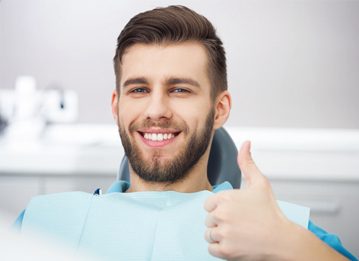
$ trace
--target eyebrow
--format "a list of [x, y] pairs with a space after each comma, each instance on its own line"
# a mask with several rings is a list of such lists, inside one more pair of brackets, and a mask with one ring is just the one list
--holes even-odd
[[166, 83], [170, 85], [181, 84], [188, 84], [196, 87], [200, 87], [200, 84], [196, 81], [192, 79], [188, 78], [171, 78], [167, 79]]
[[123, 88], [124, 88], [130, 85], [137, 84], [148, 84], [148, 81], [143, 77], [139, 77], [137, 78], [131, 78], [127, 80], [123, 83]]
[[[173, 78], [169, 78], [166, 80], [166, 84], [168, 85], [183, 84], [188, 84], [196, 87], [200, 87], [200, 84], [196, 81], [192, 79], [188, 78], [174, 77]], [[123, 83], [122, 87], [125, 88], [129, 86], [129, 85], [140, 84], [148, 84], [148, 81], [143, 77], [139, 77], [135, 78], [132, 78], [128, 79]]]

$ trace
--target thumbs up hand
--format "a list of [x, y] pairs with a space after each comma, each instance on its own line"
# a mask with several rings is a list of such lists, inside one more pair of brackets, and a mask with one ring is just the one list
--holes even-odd
[[238, 155], [238, 163], [245, 181], [245, 187], [239, 190], [237, 189], [220, 192], [207, 199], [204, 206], [208, 213], [206, 221], [207, 228], [205, 237], [209, 244], [209, 251], [212, 255], [229, 260], [255, 260], [270, 259], [273, 250], [278, 248], [277, 244], [286, 228], [292, 224], [282, 213], [278, 206], [273, 194], [269, 181], [259, 170], [253, 160], [250, 153], [250, 142], [245, 142], [242, 147]]
[[250, 142], [245, 142], [240, 151], [238, 157], [238, 163], [245, 181], [245, 185], [243, 189], [239, 190], [231, 190], [220, 192], [207, 199], [204, 206], [208, 213], [206, 221], [207, 231], [206, 229], [205, 238], [209, 243], [208, 250], [214, 256], [229, 260], [338, 260], [348, 260], [342, 255], [316, 237], [313, 233], [290, 221], [286, 218], [279, 208], [275, 199], [269, 182], [266, 177], [262, 175], [260, 171], [255, 164], [250, 153]]

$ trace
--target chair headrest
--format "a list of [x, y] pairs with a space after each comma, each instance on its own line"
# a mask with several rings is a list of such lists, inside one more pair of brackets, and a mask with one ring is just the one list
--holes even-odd
[[[212, 143], [209, 159], [207, 171], [209, 180], [212, 185], [216, 185], [222, 183], [226, 181], [230, 182], [233, 188], [239, 188], [241, 183], [241, 173], [237, 163], [237, 149], [232, 139], [226, 130], [223, 127], [216, 130]], [[130, 181], [129, 173], [128, 160], [127, 156], [124, 156], [121, 162], [119, 171], [117, 179], [121, 180]]]
[[226, 181], [230, 182], [233, 188], [239, 188], [241, 183], [241, 172], [238, 166], [237, 160], [237, 156], [238, 152], [234, 142], [226, 130], [223, 127], [216, 130], [212, 143], [209, 159], [207, 173], [208, 171], [208, 177], [211, 184], [214, 185], [222, 183]]

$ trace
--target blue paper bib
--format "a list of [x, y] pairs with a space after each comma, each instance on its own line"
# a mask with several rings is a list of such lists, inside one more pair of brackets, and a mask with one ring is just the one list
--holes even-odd
[[208, 244], [204, 239], [205, 227], [204, 222], [206, 214], [203, 205], [206, 198], [213, 193], [206, 191], [202, 191], [195, 193], [159, 192], [115, 193], [96, 196], [80, 192], [63, 193], [36, 197], [32, 200], [26, 210], [22, 226], [22, 232], [38, 229], [61, 238], [72, 247], [92, 251], [105, 260], [219, 260], [208, 253]]
[[[83, 249], [98, 256], [103, 260], [153, 260], [157, 261], [166, 260], [220, 260], [208, 254], [208, 243], [204, 240], [205, 228], [205, 219], [207, 214], [203, 206], [206, 199], [214, 193], [207, 191], [192, 193], [182, 193], [170, 191], [160, 192], [112, 193], [101, 195], [94, 195], [82, 192], [69, 192], [35, 197], [29, 204], [26, 210], [21, 229], [23, 234], [34, 229], [43, 231], [48, 234], [63, 239], [67, 244], [76, 249]], [[309, 217], [309, 209], [292, 204], [278, 201], [279, 205], [284, 213], [291, 220], [306, 227]]]

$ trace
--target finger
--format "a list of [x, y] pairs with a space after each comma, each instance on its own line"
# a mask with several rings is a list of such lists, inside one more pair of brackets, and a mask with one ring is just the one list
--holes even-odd
[[213, 243], [208, 245], [208, 250], [211, 255], [216, 257], [225, 259], [226, 257], [223, 253], [222, 248], [221, 250], [221, 245], [218, 243]]
[[205, 221], [205, 224], [208, 228], [212, 228], [217, 226], [218, 224], [218, 223], [214, 216], [210, 214], [208, 214]]
[[212, 232], [212, 230], [211, 229], [207, 229], [205, 232], [205, 240], [210, 244], [215, 243], [214, 239], [213, 239], [211, 234]]
[[208, 228], [205, 232], [205, 239], [209, 244], [218, 243], [222, 238], [219, 232], [218, 228]]
[[208, 197], [204, 204], [204, 207], [207, 212], [211, 212], [217, 207], [218, 203], [218, 197], [215, 195], [211, 195], [213, 196]]
[[261, 179], [263, 177], [260, 171], [253, 160], [251, 154], [251, 142], [249, 141], [245, 141], [242, 146], [238, 155], [238, 164], [246, 183], [246, 187], [251, 186], [255, 183], [257, 179]]

